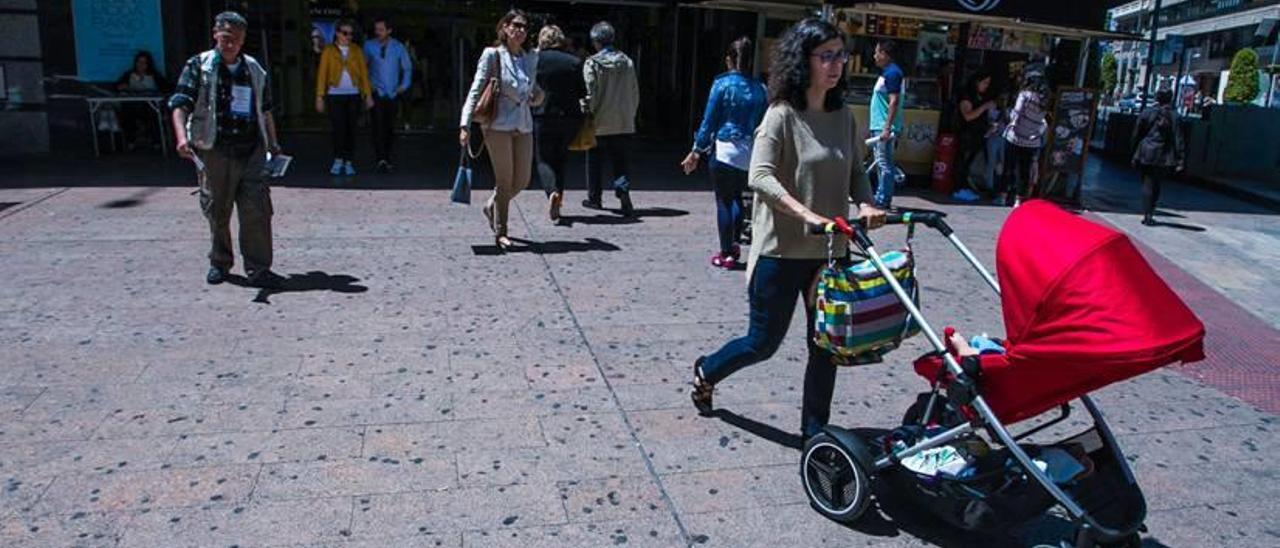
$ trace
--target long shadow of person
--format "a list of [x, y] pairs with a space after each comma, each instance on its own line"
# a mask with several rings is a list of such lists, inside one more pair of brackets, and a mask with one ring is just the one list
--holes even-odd
[[583, 216], [563, 215], [557, 223], [562, 226], [570, 227], [575, 224], [594, 225], [622, 225], [642, 223], [645, 217], [678, 217], [688, 215], [688, 211], [669, 208], [640, 208], [634, 210], [631, 216], [622, 216], [620, 211], [614, 210], [615, 215], [597, 215]]
[[493, 255], [500, 255], [506, 253], [531, 253], [537, 255], [547, 255], [599, 251], [610, 252], [622, 250], [617, 245], [595, 238], [588, 238], [580, 242], [574, 241], [558, 241], [538, 242], [520, 238], [511, 238], [512, 242], [520, 245], [513, 246], [505, 251], [494, 245], [472, 245], [473, 253], [478, 256]]
[[[357, 284], [360, 279], [350, 275], [340, 274], [330, 274], [320, 271], [312, 271], [304, 274], [295, 273], [282, 280], [278, 287], [270, 288], [260, 288], [252, 302], [270, 304], [270, 297], [277, 294], [314, 291], [328, 291], [350, 294], [368, 292], [368, 287]], [[243, 276], [232, 275], [228, 277], [228, 282], [241, 287], [251, 287]]]

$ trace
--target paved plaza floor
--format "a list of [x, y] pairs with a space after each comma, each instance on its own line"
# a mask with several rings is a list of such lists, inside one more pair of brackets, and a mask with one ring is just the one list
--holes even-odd
[[[797, 438], [804, 349], [800, 313], [784, 346], [769, 362], [744, 370], [718, 387], [716, 418], [697, 417], [686, 395], [691, 361], [745, 331], [746, 309], [744, 275], [710, 268], [714, 208], [708, 192], [638, 192], [636, 220], [574, 208], [581, 195], [570, 195], [567, 226], [551, 226], [540, 194], [524, 193], [513, 211], [513, 236], [531, 243], [516, 252], [497, 255], [477, 206], [451, 206], [444, 190], [275, 189], [276, 268], [291, 280], [287, 292], [203, 283], [207, 232], [190, 188], [101, 187], [0, 190], [0, 274], [0, 546], [350, 546], [987, 546], [1031, 544], [1063, 532], [1062, 518], [1051, 516], [997, 539], [960, 534], [926, 517], [923, 510], [885, 503], [853, 528], [830, 522], [808, 507], [800, 482]], [[1277, 333], [1274, 285], [1261, 286], [1276, 273], [1275, 244], [1276, 217], [1258, 212], [1223, 214], [1190, 207], [1168, 211], [1206, 229], [1140, 233], [1137, 217], [1120, 207], [1100, 207], [1094, 218], [1135, 233], [1159, 270], [1208, 323], [1208, 361], [1185, 367], [1172, 367], [1107, 388], [1097, 395], [1147, 495], [1150, 512], [1144, 546], [1269, 547], [1280, 544], [1276, 377]], [[1001, 331], [998, 302], [942, 239], [924, 232], [916, 240], [925, 311], [933, 322], [972, 333]], [[925, 345], [916, 337], [884, 364], [840, 372], [832, 422], [852, 427], [891, 428], [925, 385], [908, 367]], [[988, 266], [1006, 208], [944, 205], [958, 232]], [[899, 205], [935, 208], [927, 199], [904, 197]], [[901, 242], [902, 231], [876, 233], [887, 243]]]

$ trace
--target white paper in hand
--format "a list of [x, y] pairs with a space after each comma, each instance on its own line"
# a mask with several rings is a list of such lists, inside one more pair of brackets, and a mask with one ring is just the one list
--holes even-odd
[[284, 177], [294, 157], [282, 154], [268, 154], [267, 162], [264, 166], [264, 171], [269, 178], [280, 178]]

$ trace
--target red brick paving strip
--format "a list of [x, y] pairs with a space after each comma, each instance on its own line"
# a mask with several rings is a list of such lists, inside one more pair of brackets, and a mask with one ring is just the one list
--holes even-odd
[[[1280, 332], [1161, 255], [1131, 236], [1132, 240], [1155, 270], [1199, 317], [1206, 327], [1206, 359], [1192, 364], [1174, 365], [1173, 369], [1269, 413], [1280, 414]], [[1089, 219], [1115, 227], [1097, 215], [1088, 215]]]

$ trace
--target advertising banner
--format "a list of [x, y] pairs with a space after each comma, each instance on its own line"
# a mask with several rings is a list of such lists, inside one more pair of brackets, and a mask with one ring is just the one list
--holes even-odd
[[131, 68], [134, 55], [139, 51], [146, 50], [152, 54], [158, 67], [164, 67], [164, 41], [160, 7], [160, 0], [72, 0], [78, 76], [83, 80], [93, 82], [115, 81], [122, 73]]
[[[943, 11], [1000, 17], [1016, 18], [1031, 22], [1088, 30], [1104, 30], [1108, 0], [1074, 0], [1070, 2], [1058, 2], [1046, 0], [876, 0], [876, 3]], [[845, 0], [833, 2], [839, 5], [848, 6], [872, 3], [868, 1]]]

